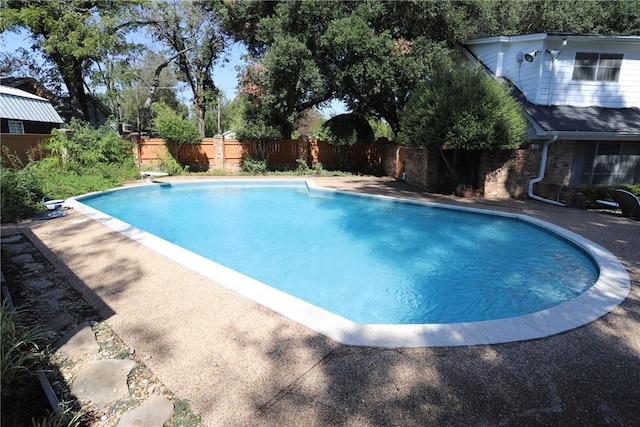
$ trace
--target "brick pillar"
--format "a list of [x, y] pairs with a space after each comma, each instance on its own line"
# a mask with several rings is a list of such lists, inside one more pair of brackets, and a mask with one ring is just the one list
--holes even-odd
[[212, 160], [213, 164], [210, 163], [210, 167], [214, 169], [225, 169], [224, 148], [224, 138], [222, 134], [217, 134], [213, 136], [213, 155]]
[[306, 163], [308, 167], [312, 167], [310, 156], [310, 140], [305, 136], [303, 135], [298, 138], [297, 143], [297, 159], [303, 159]]
[[318, 141], [315, 139], [309, 141], [309, 167], [313, 168], [317, 164], [319, 160], [319, 156]]

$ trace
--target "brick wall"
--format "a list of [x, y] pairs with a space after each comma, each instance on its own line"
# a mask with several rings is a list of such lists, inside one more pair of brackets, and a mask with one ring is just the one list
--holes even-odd
[[566, 140], [561, 140], [556, 143], [550, 144], [549, 149], [545, 174], [544, 182], [546, 182], [565, 186], [569, 185], [572, 166], [575, 143], [574, 141]]
[[[441, 178], [440, 173], [442, 168], [440, 164], [440, 156], [437, 150], [418, 147], [398, 147], [399, 152], [388, 147], [381, 151], [382, 161], [385, 175], [391, 176], [401, 180], [404, 175], [404, 181], [411, 185], [429, 192], [438, 192]], [[388, 156], [394, 154], [394, 160], [389, 159]], [[404, 171], [404, 174], [398, 174], [398, 171]]]
[[[479, 193], [488, 198], [498, 199], [507, 198], [526, 198], [529, 181], [537, 176], [542, 154], [542, 147], [538, 145], [538, 149], [522, 149], [514, 151], [483, 151], [479, 161]], [[441, 159], [437, 149], [425, 149], [417, 147], [399, 147], [388, 144], [380, 151], [385, 175], [400, 179], [397, 170], [404, 168], [406, 182], [416, 187], [432, 192], [450, 191], [444, 173], [446, 168]], [[545, 176], [542, 182], [536, 184], [534, 191], [540, 196], [554, 200], [559, 198], [562, 202], [573, 205], [580, 205], [580, 198], [574, 190], [568, 188], [573, 158], [574, 141], [560, 141], [549, 146]], [[404, 158], [400, 160], [398, 154], [401, 149], [404, 153]]]
[[483, 189], [484, 197], [497, 199], [506, 198], [521, 198], [526, 197], [528, 182], [537, 175], [537, 171], [540, 160], [540, 150], [519, 149], [514, 152], [508, 151], [487, 151], [483, 152], [480, 162], [480, 176], [484, 176], [484, 187]]

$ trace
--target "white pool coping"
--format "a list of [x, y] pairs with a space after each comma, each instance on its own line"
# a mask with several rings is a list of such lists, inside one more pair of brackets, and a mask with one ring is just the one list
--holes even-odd
[[[74, 209], [158, 253], [308, 328], [346, 345], [397, 348], [482, 345], [528, 340], [546, 337], [570, 330], [589, 323], [608, 313], [625, 300], [630, 291], [630, 278], [627, 271], [613, 254], [599, 245], [577, 234], [556, 225], [525, 215], [432, 203], [408, 199], [319, 188], [312, 180], [245, 180], [218, 179], [174, 182], [170, 185], [213, 183], [239, 183], [247, 185], [251, 183], [305, 183], [309, 189], [399, 201], [458, 210], [516, 218], [547, 229], [578, 245], [592, 257], [600, 272], [599, 278], [591, 288], [573, 299], [548, 309], [518, 317], [497, 320], [443, 324], [359, 324], [281, 291], [110, 216], [73, 199], [68, 202]], [[121, 191], [131, 187], [108, 190]]]

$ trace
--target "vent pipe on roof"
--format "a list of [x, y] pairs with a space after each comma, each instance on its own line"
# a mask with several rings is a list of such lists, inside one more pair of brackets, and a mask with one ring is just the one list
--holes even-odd
[[556, 133], [552, 138], [544, 142], [538, 176], [530, 180], [528, 187], [528, 194], [529, 198], [543, 202], [560, 206], [566, 206], [563, 203], [538, 196], [533, 193], [534, 185], [542, 181], [545, 175], [546, 163], [548, 155], [548, 148], [551, 143], [557, 142], [558, 138]]

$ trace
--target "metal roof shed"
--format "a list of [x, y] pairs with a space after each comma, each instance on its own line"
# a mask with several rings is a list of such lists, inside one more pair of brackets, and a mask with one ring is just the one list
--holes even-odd
[[0, 86], [0, 119], [17, 120], [33, 122], [58, 123], [58, 124], [65, 122], [56, 111], [48, 100], [21, 90], [4, 86]]

